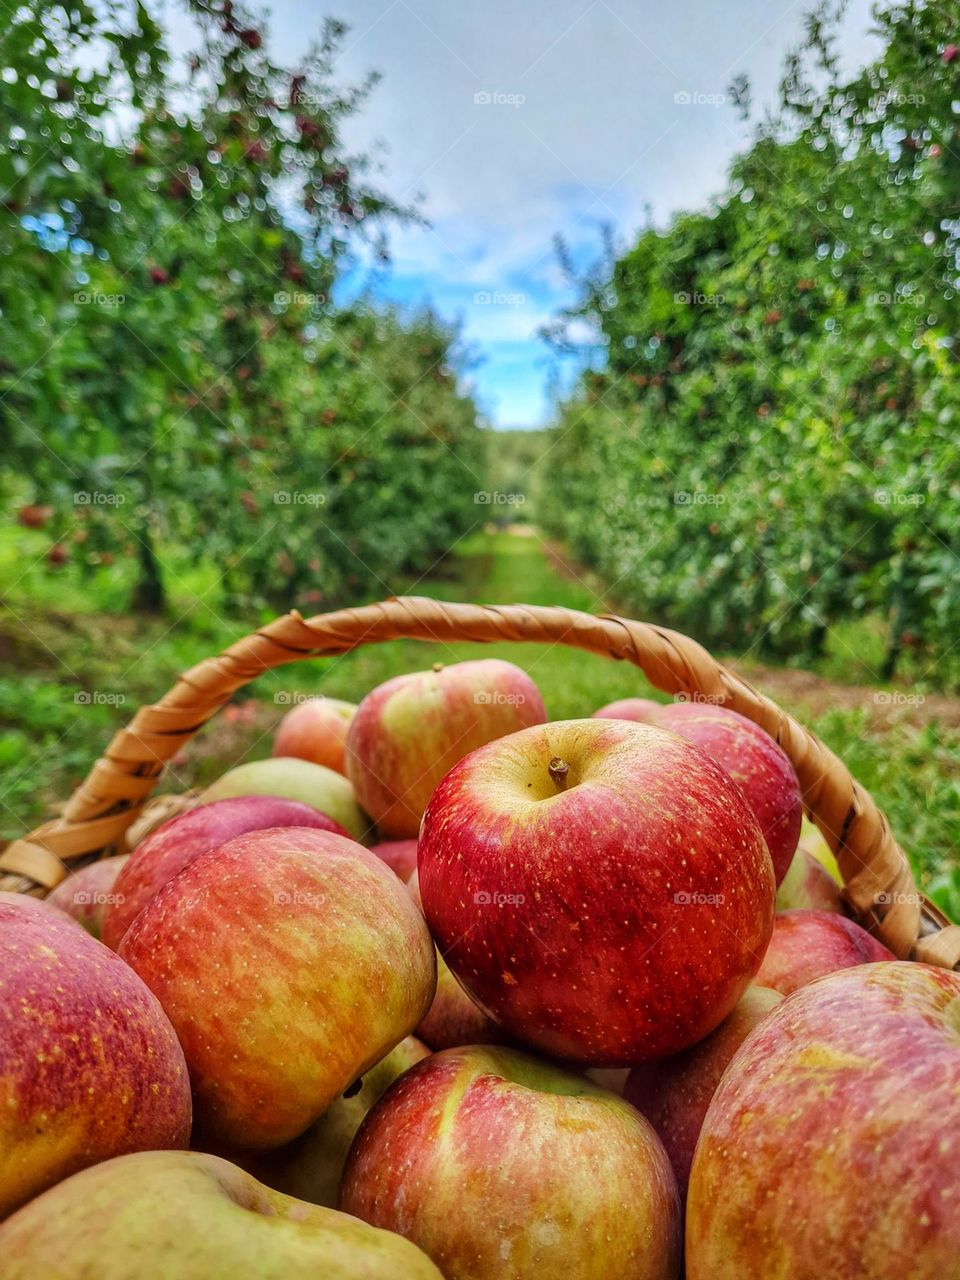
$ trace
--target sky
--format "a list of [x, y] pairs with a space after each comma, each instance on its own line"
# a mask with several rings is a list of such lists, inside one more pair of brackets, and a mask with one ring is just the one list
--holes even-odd
[[[387, 276], [362, 279], [381, 296], [412, 305], [429, 302], [444, 318], [461, 322], [466, 344], [479, 360], [468, 376], [485, 417], [496, 427], [537, 427], [551, 420], [553, 359], [537, 331], [575, 296], [553, 252], [554, 236], [563, 235], [579, 268], [599, 258], [604, 223], [627, 245], [650, 217], [661, 226], [677, 211], [702, 207], [723, 188], [726, 167], [751, 136], [726, 97], [733, 76], [749, 75], [756, 109], [774, 102], [784, 55], [799, 40], [809, 0], [489, 0], [339, 0], [319, 8], [296, 0], [274, 0], [269, 25], [276, 54], [295, 62], [325, 14], [350, 24], [335, 71], [338, 83], [350, 84], [377, 70], [383, 78], [344, 133], [348, 147], [381, 155], [381, 185], [399, 202], [415, 202], [430, 226], [407, 226], [391, 231], [392, 268]], [[876, 48], [869, 34], [869, 0], [851, 0], [842, 31], [841, 53], [847, 67], [862, 65]]]

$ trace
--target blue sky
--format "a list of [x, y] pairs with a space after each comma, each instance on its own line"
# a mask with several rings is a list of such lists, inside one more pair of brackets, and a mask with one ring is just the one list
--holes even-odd
[[[573, 296], [553, 253], [553, 235], [564, 235], [579, 265], [598, 257], [603, 222], [627, 243], [651, 212], [658, 225], [679, 209], [701, 207], [721, 189], [728, 159], [747, 142], [748, 132], [724, 97], [732, 76], [745, 71], [753, 82], [755, 103], [772, 103], [784, 55], [800, 36], [808, 0], [682, 0], [657, 4], [635, 0], [467, 0], [355, 0], [327, 9], [284, 0], [272, 5], [270, 27], [279, 54], [294, 61], [326, 13], [351, 24], [335, 74], [346, 85], [377, 69], [383, 77], [361, 114], [347, 128], [346, 141], [356, 149], [380, 148], [383, 186], [399, 201], [416, 200], [430, 227], [402, 227], [391, 234], [393, 269], [375, 281], [379, 294], [406, 303], [429, 302], [445, 317], [462, 321], [465, 341], [481, 360], [469, 377], [488, 420], [498, 426], [539, 426], [550, 419], [549, 375], [552, 361], [536, 330]], [[843, 30], [842, 51], [848, 65], [860, 64], [871, 54], [868, 0], [851, 0]]]

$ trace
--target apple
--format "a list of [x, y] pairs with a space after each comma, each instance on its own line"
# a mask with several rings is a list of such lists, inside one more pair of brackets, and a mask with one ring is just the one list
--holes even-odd
[[592, 713], [594, 718], [621, 719], [645, 723], [653, 723], [653, 717], [662, 709], [660, 703], [650, 699], [638, 697], [631, 697], [607, 704]]
[[415, 872], [417, 865], [417, 839], [410, 839], [385, 841], [371, 846], [371, 851], [389, 866], [405, 884]]
[[419, 846], [419, 887], [429, 927], [451, 970], [477, 1003], [513, 1037], [549, 1055], [585, 1065], [626, 1066], [679, 1051], [707, 1035], [731, 1011], [758, 967], [771, 935], [775, 892], [772, 864], [758, 824], [740, 792], [716, 762], [690, 743], [658, 728], [619, 720], [588, 719], [532, 727], [481, 748], [456, 765], [438, 785], [424, 816]]
[[4, 1280], [126, 1280], [147, 1276], [167, 1280], [230, 1280], [245, 1276], [265, 1280], [283, 1280], [302, 1275], [338, 1280], [444, 1280], [431, 1262], [407, 1240], [378, 1230], [338, 1212], [302, 1202], [272, 1190], [222, 1158], [191, 1152], [150, 1151], [117, 1157], [78, 1174], [33, 1201], [0, 1226]]
[[203, 803], [239, 796], [270, 796], [298, 801], [314, 808], [332, 819], [355, 839], [360, 839], [367, 831], [369, 824], [359, 806], [352, 786], [348, 780], [338, 773], [321, 765], [292, 757], [274, 757], [239, 765], [223, 775], [204, 792], [201, 798]]
[[105, 914], [116, 901], [115, 883], [129, 855], [98, 859], [70, 873], [51, 891], [46, 900], [49, 905], [60, 908], [79, 923], [95, 938], [101, 939]]
[[694, 1158], [687, 1196], [686, 1280], [741, 1280], [745, 1277], [787, 1277], [794, 1280], [940, 1280], [957, 1275], [960, 1242], [960, 974], [915, 962], [863, 965], [831, 974], [791, 995], [758, 1026], [733, 1058], [709, 1107]]
[[438, 782], [458, 760], [476, 748], [502, 736], [531, 725], [543, 723], [547, 717], [541, 695], [529, 676], [513, 664], [497, 659], [482, 659], [396, 677], [377, 687], [363, 699], [352, 722], [347, 739], [347, 774], [354, 785], [358, 801], [374, 820], [382, 837], [416, 838], [426, 804]]
[[676, 1176], [681, 1199], [685, 1199], [694, 1149], [711, 1099], [729, 1062], [740, 1045], [753, 1030], [783, 999], [779, 992], [756, 986], [748, 988], [728, 1017], [706, 1038], [680, 1054], [632, 1068], [622, 1095], [647, 1117], [661, 1139]]
[[199, 806], [172, 818], [152, 831], [137, 847], [119, 876], [114, 887], [114, 900], [107, 908], [103, 926], [103, 941], [116, 951], [126, 930], [146, 904], [164, 884], [200, 855], [247, 831], [279, 826], [299, 826], [329, 830], [346, 837], [345, 829], [311, 806], [294, 801], [268, 796], [240, 796]]
[[776, 901], [777, 911], [785, 911], [801, 909], [826, 911], [832, 913], [843, 914], [843, 906], [839, 886], [821, 862], [801, 845], [797, 850], [786, 875], [778, 888]]
[[75, 917], [50, 901], [50, 895], [42, 899], [24, 894], [4, 891], [0, 891], [0, 906], [6, 905], [40, 915], [41, 919], [45, 916], [52, 916], [64, 923], [69, 923], [84, 928]]
[[364, 1118], [390, 1085], [412, 1066], [430, 1055], [430, 1049], [414, 1036], [408, 1036], [333, 1103], [307, 1131], [292, 1143], [273, 1151], [256, 1153], [258, 1159], [251, 1172], [276, 1190], [308, 1202], [336, 1208], [344, 1165], [351, 1145]]
[[757, 985], [771, 988], [787, 995], [828, 973], [853, 966], [896, 959], [893, 953], [856, 923], [844, 916], [816, 910], [790, 910], [776, 914], [772, 938], [755, 979]]
[[334, 770], [342, 775], [345, 771], [345, 746], [348, 729], [357, 708], [355, 704], [323, 696], [306, 698], [286, 714], [281, 721], [274, 739], [273, 756], [301, 758]]
[[[456, 979], [438, 950], [436, 955], [437, 971], [437, 984], [435, 997], [428, 1012], [416, 1029], [416, 1035], [434, 1051], [468, 1045], [509, 1043], [510, 1038], [473, 1000]], [[415, 870], [407, 884], [407, 888], [420, 910], [423, 910], [419, 889], [418, 875]]]
[[434, 948], [422, 917], [404, 887], [380, 860], [355, 842], [328, 831], [291, 827], [247, 832], [194, 860], [149, 900], [123, 936], [118, 953], [155, 992], [177, 1031], [188, 1062], [199, 1123], [212, 1138], [240, 1147], [265, 1148], [283, 1145], [302, 1133], [351, 1084], [413, 1030], [429, 1007], [436, 984]]
[[0, 909], [0, 1218], [76, 1170], [118, 1154], [156, 1147], [186, 1147], [191, 1127], [191, 1099], [185, 1059], [173, 1030], [160, 1005], [138, 976], [72, 919], [62, 919], [56, 909], [21, 895], [4, 895]]
[[803, 798], [795, 771], [785, 752], [771, 736], [747, 718], [725, 707], [697, 702], [681, 702], [659, 707], [653, 723], [687, 738], [716, 759], [742, 790], [762, 829], [773, 861], [777, 885], [783, 880], [797, 847], [803, 815]]
[[418, 1245], [450, 1280], [503, 1280], [507, 1277], [536, 1277], [540, 1280], [676, 1280], [679, 1262], [679, 1205], [675, 1181], [664, 1150], [649, 1124], [634, 1108], [584, 1078], [512, 1049], [472, 1046], [433, 1055], [411, 1069], [387, 1091], [365, 1120], [349, 1154], [341, 1189], [340, 1208], [372, 1224], [395, 1231]]

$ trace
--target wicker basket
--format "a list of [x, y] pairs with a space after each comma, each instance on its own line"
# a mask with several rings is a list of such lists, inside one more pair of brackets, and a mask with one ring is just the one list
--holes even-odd
[[425, 598], [407, 597], [304, 619], [294, 610], [186, 672], [158, 703], [140, 709], [129, 726], [118, 733], [69, 801], [61, 816], [7, 846], [0, 858], [0, 889], [43, 895], [66, 876], [71, 862], [123, 851], [125, 833], [140, 817], [166, 763], [237, 690], [269, 669], [305, 658], [341, 654], [361, 645], [401, 638], [429, 641], [530, 642], [561, 644], [635, 663], [657, 689], [730, 706], [759, 725], [779, 742], [797, 770], [808, 812], [835, 853], [845, 884], [844, 894], [855, 915], [897, 955], [951, 968], [960, 964], [960, 926], [952, 925], [936, 906], [919, 895], [909, 866], [876, 802], [853, 779], [841, 761], [813, 735], [744, 680], [720, 666], [699, 644], [671, 630], [613, 616], [593, 616], [559, 607], [453, 605]]

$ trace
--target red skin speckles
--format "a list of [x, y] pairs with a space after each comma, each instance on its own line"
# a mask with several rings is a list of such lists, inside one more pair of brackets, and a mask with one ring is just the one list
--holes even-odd
[[856, 923], [841, 915], [822, 911], [795, 910], [776, 913], [773, 936], [755, 980], [758, 985], [771, 988], [787, 995], [820, 977], [837, 970], [874, 962], [895, 960], [893, 953]]
[[[683, 739], [653, 727], [613, 720], [593, 719], [556, 723], [523, 731], [478, 750], [452, 769], [437, 788], [425, 814], [419, 848], [419, 886], [428, 923], [450, 968], [484, 1010], [515, 1038], [551, 1056], [597, 1066], [629, 1065], [679, 1051], [708, 1034], [732, 1009], [759, 965], [773, 928], [774, 872], [760, 829], [739, 791], [715, 762]], [[570, 768], [562, 790], [549, 776], [549, 761], [560, 756]]]
[[892, 962], [859, 966], [831, 974], [792, 994], [757, 1027], [732, 1060], [707, 1112], [692, 1168], [687, 1205], [686, 1280], [742, 1280], [746, 1277], [786, 1277], [796, 1280], [938, 1280], [956, 1276], [960, 1251], [960, 975], [921, 964]]
[[754, 985], [748, 989], [730, 1015], [706, 1038], [679, 1055], [634, 1067], [622, 1095], [647, 1117], [663, 1142], [676, 1176], [681, 1200], [685, 1200], [690, 1169], [697, 1140], [711, 1099], [729, 1062], [741, 1044], [752, 1031], [783, 998], [779, 993]]
[[27, 898], [12, 903], [6, 894], [0, 904], [0, 1217], [70, 1174], [116, 1155], [148, 1149], [187, 1146], [191, 1123], [191, 1099], [185, 1059], [172, 1028], [159, 1003], [136, 974], [74, 922]]
[[673, 1280], [677, 1277], [679, 1205], [674, 1178], [661, 1144], [644, 1118], [620, 1099], [588, 1081], [516, 1051], [473, 1046], [436, 1054], [411, 1069], [387, 1092], [366, 1119], [350, 1152], [341, 1188], [340, 1209], [416, 1242], [450, 1280], [502, 1280], [534, 1276], [539, 1280]]
[[345, 1089], [414, 1029], [428, 1008], [436, 988], [434, 948], [423, 919], [406, 889], [381, 861], [357, 843], [327, 831], [288, 827], [249, 832], [194, 860], [149, 901], [123, 937], [119, 954], [141, 975], [160, 1000], [179, 1035], [190, 1070], [198, 1119], [208, 1137], [238, 1147], [267, 1148], [283, 1145], [305, 1130]]
[[692, 702], [671, 704], [659, 708], [651, 722], [681, 735], [711, 755], [741, 788], [763, 831], [773, 862], [777, 885], [783, 880], [796, 850], [801, 831], [803, 808], [800, 786], [791, 762], [779, 744], [762, 729], [744, 716], [727, 708], [710, 704]]
[[200, 855], [245, 832], [279, 826], [301, 826], [331, 831], [343, 836], [348, 835], [340, 825], [311, 806], [287, 799], [267, 796], [241, 796], [205, 804], [174, 817], [152, 831], [137, 847], [118, 877], [113, 889], [114, 901], [106, 911], [103, 926], [103, 941], [116, 951], [126, 930], [142, 909], [164, 884]]

